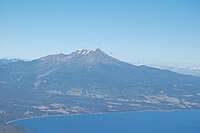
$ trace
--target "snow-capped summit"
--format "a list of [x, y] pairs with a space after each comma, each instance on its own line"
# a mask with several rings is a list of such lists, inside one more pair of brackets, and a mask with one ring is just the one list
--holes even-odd
[[101, 50], [97, 48], [97, 49], [92, 50], [82, 49], [78, 49], [75, 53], [82, 55], [84, 55], [92, 52], [101, 51]]
[[86, 54], [90, 52], [91, 51], [83, 49], [79, 49], [77, 50], [78, 54], [82, 54], [82, 55]]
[[55, 65], [59, 65], [69, 63], [73, 63], [96, 64], [100, 63], [103, 64], [118, 64], [120, 61], [108, 55], [99, 49], [97, 48], [98, 49], [91, 50], [83, 49], [79, 49], [74, 52], [73, 52], [69, 54], [55, 54], [46, 56], [39, 59], [37, 60], [40, 61], [42, 65], [49, 64]]

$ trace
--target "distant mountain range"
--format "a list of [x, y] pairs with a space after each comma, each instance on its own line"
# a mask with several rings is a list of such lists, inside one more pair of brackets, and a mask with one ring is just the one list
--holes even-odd
[[200, 67], [198, 66], [194, 67], [196, 66], [189, 67], [181, 66], [156, 66], [163, 69], [167, 69], [172, 71], [184, 74], [189, 75], [199, 76], [200, 78]]
[[139, 66], [132, 65], [109, 56], [99, 49], [90, 51], [88, 50], [80, 49], [70, 54], [60, 54], [50, 55], [37, 59], [29, 61], [17, 60], [0, 60], [0, 120], [5, 121], [21, 118], [38, 116], [71, 114], [78, 113], [92, 113], [115, 112], [125, 111], [146, 110], [163, 110], [200, 108], [200, 77], [182, 75], [168, 70], [163, 70], [143, 65]]
[[[190, 65], [189, 67], [189, 65], [185, 66], [177, 65], [179, 66], [167, 65], [157, 65], [149, 64], [145, 64], [147, 66], [153, 67], [161, 69], [165, 69], [175, 72], [186, 75], [191, 75], [200, 77], [200, 66], [194, 66]], [[145, 63], [136, 62], [138, 63], [132, 62], [129, 63], [137, 66], [144, 65], [144, 64]]]

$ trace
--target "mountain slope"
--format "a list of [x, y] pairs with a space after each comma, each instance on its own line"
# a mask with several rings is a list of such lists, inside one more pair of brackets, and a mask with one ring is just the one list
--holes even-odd
[[[1, 111], [3, 115], [2, 119], [5, 120], [22, 117], [28, 117], [42, 115], [77, 113], [92, 113], [116, 111], [127, 111], [153, 109], [159, 110], [162, 109], [175, 109], [200, 108], [200, 78], [198, 77], [183, 75], [166, 70], [162, 70], [145, 66], [135, 66], [116, 59], [106, 54], [100, 50], [96, 49], [91, 51], [87, 50], [78, 50], [70, 54], [60, 54], [50, 55], [30, 61], [24, 61], [20, 60], [15, 62], [1, 64], [0, 74], [2, 75], [0, 78], [0, 100], [5, 102], [0, 103]], [[10, 110], [15, 103], [16, 112]]]

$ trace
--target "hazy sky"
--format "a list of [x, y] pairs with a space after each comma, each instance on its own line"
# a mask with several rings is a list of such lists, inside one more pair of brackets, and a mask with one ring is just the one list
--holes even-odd
[[100, 48], [104, 51], [119, 59], [130, 62], [140, 62], [148, 64], [167, 65], [192, 65], [196, 66], [200, 65], [200, 0], [0, 0], [0, 58], [9, 57], [9, 58], [14, 57], [26, 59], [34, 59], [46, 55], [56, 53], [69, 53], [79, 48], [88, 49]]

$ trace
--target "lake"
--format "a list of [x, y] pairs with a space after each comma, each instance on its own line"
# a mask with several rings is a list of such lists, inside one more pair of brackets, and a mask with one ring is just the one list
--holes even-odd
[[11, 122], [11, 124], [19, 126], [23, 126], [26, 130], [35, 131], [39, 133], [200, 133], [200, 110], [183, 110], [179, 111], [165, 112], [154, 111], [136, 112], [120, 113], [104, 114], [80, 115], [58, 116], [54, 116], [35, 118], [20, 120]]

